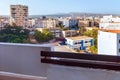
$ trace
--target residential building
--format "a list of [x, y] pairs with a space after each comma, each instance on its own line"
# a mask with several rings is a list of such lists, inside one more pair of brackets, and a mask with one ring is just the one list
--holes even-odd
[[104, 17], [100, 19], [100, 21], [99, 28], [102, 29], [117, 29], [115, 30], [120, 29], [120, 18], [119, 17], [115, 17], [111, 15], [109, 16], [102, 16]]
[[93, 26], [99, 27], [99, 21], [97, 20], [87, 20], [79, 19], [78, 22], [78, 27], [95, 27]]
[[74, 26], [78, 26], [78, 19], [70, 19], [69, 21], [69, 25], [70, 27]]
[[98, 54], [107, 55], [109, 55], [120, 56], [120, 30], [99, 30], [98, 35]]
[[94, 42], [93, 38], [85, 36], [80, 36], [76, 37], [67, 37], [66, 40], [66, 44], [71, 48], [75, 50], [86, 50], [91, 46], [95, 43]]
[[41, 18], [35, 20], [35, 24], [36, 28], [55, 28], [58, 23], [59, 22], [55, 19], [48, 18], [44, 19], [39, 19]]
[[69, 20], [72, 19], [68, 17], [66, 18], [58, 18], [59, 23], [63, 25], [65, 28], [69, 27]]
[[78, 21], [78, 25], [79, 29], [81, 27], [88, 27], [89, 25], [89, 21], [87, 20], [80, 20]]
[[62, 30], [58, 28], [36, 28], [36, 30], [41, 31], [41, 32], [45, 29], [51, 32], [55, 38], [59, 38], [62, 37]]
[[77, 30], [64, 30], [66, 31], [62, 31], [63, 38], [64, 37], [73, 37], [78, 35], [78, 34]]
[[2, 28], [9, 26], [9, 18], [4, 17], [0, 17], [0, 29], [4, 29]]
[[14, 24], [18, 26], [25, 27], [27, 26], [28, 16], [28, 6], [22, 5], [11, 5], [10, 8], [10, 25], [14, 25]]

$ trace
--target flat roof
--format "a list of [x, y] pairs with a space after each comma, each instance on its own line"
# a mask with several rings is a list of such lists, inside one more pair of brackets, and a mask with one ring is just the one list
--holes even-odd
[[75, 37], [66, 37], [67, 39], [76, 40], [89, 39], [94, 39], [92, 37], [84, 36], [79, 36]]
[[104, 29], [100, 29], [100, 31], [109, 32], [119, 34], [120, 32], [120, 30], [110, 30]]

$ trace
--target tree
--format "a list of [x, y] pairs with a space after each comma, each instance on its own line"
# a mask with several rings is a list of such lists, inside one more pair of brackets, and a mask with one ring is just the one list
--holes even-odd
[[92, 29], [94, 30], [89, 30], [83, 33], [84, 37], [85, 36], [93, 37], [94, 39], [94, 45], [97, 49], [97, 39], [98, 33], [98, 29]]
[[92, 46], [91, 45], [90, 50], [92, 54], [97, 54], [98, 51], [96, 47], [94, 46]]
[[0, 30], [0, 42], [6, 42], [19, 43], [26, 43], [27, 40], [29, 36], [29, 30], [23, 29], [21, 27], [13, 26], [15, 27], [11, 26], [6, 27], [4, 28], [6, 29]]
[[86, 31], [85, 27], [80, 27], [79, 30], [79, 34], [82, 35], [85, 33], [83, 32], [87, 32]]
[[89, 30], [85, 32], [84, 31], [84, 36], [87, 36], [95, 38], [94, 39], [94, 46], [91, 46], [90, 49], [91, 53], [96, 54], [97, 54], [97, 39], [98, 33], [98, 29], [92, 29], [94, 30]]
[[37, 30], [35, 31], [35, 35], [34, 35], [36, 40], [39, 42], [46, 42], [54, 38], [53, 37], [53, 36], [51, 32], [46, 30], [43, 30], [43, 32], [41, 32]]

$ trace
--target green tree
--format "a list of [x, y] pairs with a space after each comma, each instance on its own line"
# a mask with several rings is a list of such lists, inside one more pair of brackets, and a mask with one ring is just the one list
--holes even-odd
[[1, 30], [0, 31], [0, 42], [6, 42], [19, 43], [25, 43], [27, 40], [29, 36], [29, 30], [23, 29], [21, 27], [13, 26], [15, 27], [11, 26], [8, 26], [10, 27], [5, 27], [5, 29]]
[[84, 27], [80, 27], [79, 30], [79, 34], [81, 35], [85, 34], [83, 33], [86, 32], [86, 28]]
[[83, 33], [85, 34], [82, 35], [92, 37], [94, 38], [94, 45], [97, 49], [97, 39], [98, 33], [98, 29], [92, 29], [94, 30], [89, 30]]
[[92, 46], [91, 45], [90, 50], [92, 54], [97, 54], [98, 51], [96, 47], [94, 46]]
[[46, 30], [42, 30], [44, 31], [42, 32], [36, 30], [35, 32], [35, 36], [34, 34], [36, 40], [39, 42], [46, 42], [52, 39], [53, 39], [53, 37], [52, 33]]
[[90, 49], [91, 53], [96, 54], [97, 54], [97, 39], [98, 33], [98, 29], [92, 29], [94, 30], [89, 30], [85, 32], [84, 31], [84, 36], [87, 36], [95, 38], [94, 39], [94, 46], [91, 46]]

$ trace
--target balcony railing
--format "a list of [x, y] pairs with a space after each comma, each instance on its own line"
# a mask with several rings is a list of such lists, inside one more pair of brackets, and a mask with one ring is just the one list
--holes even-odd
[[113, 56], [103, 55], [99, 55], [83, 54], [70, 53], [62, 52], [56, 52], [42, 51], [41, 54], [41, 58], [42, 56], [41, 61], [43, 63], [53, 64], [60, 65], [69, 66], [73, 66], [87, 68], [103, 69], [110, 70], [120, 71], [120, 56]]

